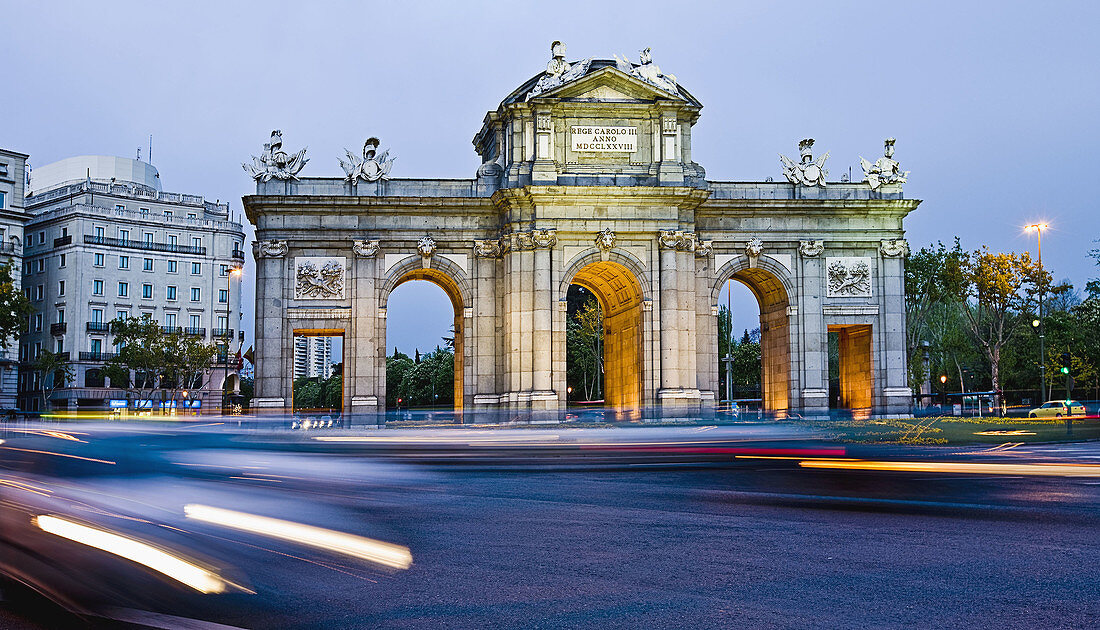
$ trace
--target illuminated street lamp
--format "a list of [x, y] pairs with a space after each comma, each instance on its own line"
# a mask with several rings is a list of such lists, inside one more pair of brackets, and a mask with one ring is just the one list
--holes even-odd
[[1038, 241], [1038, 259], [1040, 283], [1039, 308], [1039, 317], [1036, 324], [1035, 320], [1032, 325], [1038, 328], [1040, 345], [1040, 367], [1041, 383], [1040, 400], [1045, 400], [1047, 395], [1045, 364], [1045, 329], [1043, 325], [1044, 316], [1045, 282], [1044, 284], [1041, 250], [1041, 238], [1042, 230], [1049, 226], [1044, 223], [1036, 223], [1025, 226], [1025, 230], [1029, 232], [1033, 230], [1037, 231]]
[[941, 393], [943, 406], [945, 407], [947, 402], [946, 395], [946, 385], [947, 376], [942, 374], [939, 378], [941, 385]]

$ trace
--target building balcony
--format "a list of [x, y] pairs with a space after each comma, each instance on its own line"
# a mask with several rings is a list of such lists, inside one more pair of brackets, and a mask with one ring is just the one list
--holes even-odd
[[64, 334], [67, 330], [67, 322], [59, 322], [51, 324], [50, 329], [51, 335], [59, 335]]
[[213, 328], [212, 331], [212, 336], [215, 338], [229, 338], [231, 339], [234, 335], [234, 330], [230, 328]]
[[86, 332], [101, 332], [103, 333], [110, 332], [110, 322], [86, 322]]
[[157, 243], [149, 241], [124, 240], [115, 238], [89, 235], [84, 235], [84, 243], [150, 251], [155, 251], [206, 256], [206, 247], [199, 247], [165, 243]]
[[85, 352], [81, 351], [78, 355], [79, 360], [84, 361], [104, 361], [109, 360], [115, 357], [117, 353], [105, 352]]
[[188, 327], [183, 330], [185, 335], [190, 336], [205, 337], [206, 333], [206, 328], [198, 328]]
[[13, 255], [18, 253], [19, 249], [19, 245], [13, 242], [0, 242], [0, 254]]
[[54, 239], [53, 244], [54, 248], [56, 248], [72, 244], [72, 235], [65, 235], [67, 236], [59, 237]]
[[162, 326], [163, 333], [168, 334], [178, 333], [182, 332], [182, 328], [178, 326]]
[[245, 258], [244, 251], [239, 249], [234, 249], [231, 253], [232, 258], [237, 260], [244, 261]]
[[55, 355], [58, 359], [66, 362], [70, 360], [70, 352], [66, 351], [65, 352], [55, 353]]

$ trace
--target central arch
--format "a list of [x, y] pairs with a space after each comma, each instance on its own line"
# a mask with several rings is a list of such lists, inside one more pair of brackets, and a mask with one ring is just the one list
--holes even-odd
[[641, 284], [633, 272], [622, 264], [607, 259], [583, 265], [569, 282], [583, 287], [596, 296], [603, 314], [604, 392], [605, 405], [619, 417], [636, 417], [640, 415], [643, 392], [643, 296]]
[[[766, 411], [783, 413], [791, 408], [792, 371], [791, 346], [791, 330], [789, 322], [789, 314], [791, 288], [783, 280], [789, 280], [784, 268], [762, 257], [755, 266], [750, 266], [747, 259], [736, 259], [720, 270], [717, 281], [712, 288], [712, 303], [716, 304], [721, 287], [729, 280], [736, 280], [748, 287], [758, 301], [760, 316], [761, 382], [762, 408]], [[718, 365], [714, 361], [712, 381], [717, 384]]]
[[[442, 289], [452, 304], [454, 315], [453, 323], [454, 337], [454, 369], [453, 402], [455, 411], [461, 411], [464, 403], [464, 367], [465, 363], [464, 318], [467, 289], [455, 277], [454, 269], [445, 268], [455, 266], [447, 263], [439, 266], [439, 261], [432, 261], [438, 266], [432, 267], [422, 267], [417, 260], [416, 265], [406, 264], [394, 269], [388, 281], [384, 286], [381, 306], [385, 308], [394, 289], [407, 282], [419, 280], [431, 282]], [[382, 400], [385, 400], [386, 390], [391, 384], [387, 383], [382, 392]], [[385, 374], [384, 363], [381, 374]]]

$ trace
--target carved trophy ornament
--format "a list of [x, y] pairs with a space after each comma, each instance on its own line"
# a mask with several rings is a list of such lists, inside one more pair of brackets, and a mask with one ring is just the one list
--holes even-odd
[[348, 160], [339, 159], [340, 164], [346, 174], [346, 181], [354, 185], [359, 178], [370, 183], [387, 177], [395, 158], [390, 157], [388, 149], [379, 153], [377, 151], [381, 141], [376, 137], [369, 137], [364, 144], [361, 158], [345, 148]]
[[800, 141], [799, 146], [801, 161], [797, 163], [784, 155], [779, 153], [782, 162], [784, 175], [788, 181], [794, 184], [806, 186], [826, 186], [825, 179], [828, 173], [824, 166], [825, 162], [829, 156], [829, 151], [816, 160], [813, 159], [812, 150], [814, 139], [808, 138]]
[[368, 258], [376, 256], [380, 248], [379, 241], [375, 240], [354, 240], [353, 242], [352, 249], [355, 255], [360, 258]]
[[532, 232], [532, 239], [535, 247], [542, 248], [548, 248], [553, 247], [556, 243], [556, 230], [548, 229], [537, 229]]
[[658, 234], [658, 244], [660, 249], [674, 249], [680, 251], [694, 251], [697, 244], [697, 238], [695, 233], [678, 230], [661, 230]]
[[288, 252], [288, 245], [286, 240], [267, 240], [263, 241], [258, 241], [254, 243], [254, 256], [257, 258], [281, 258], [286, 256]]
[[910, 171], [901, 171], [899, 163], [893, 159], [895, 138], [887, 138], [884, 142], [884, 156], [871, 163], [860, 156], [860, 161], [864, 174], [864, 181], [870, 185], [871, 189], [876, 191], [884, 185], [899, 184], [906, 183]]
[[863, 257], [840, 257], [828, 259], [827, 268], [827, 297], [871, 297], [871, 262], [869, 258]]
[[615, 233], [609, 228], [605, 228], [597, 234], [594, 240], [596, 246], [601, 252], [608, 253], [615, 247], [616, 237]]
[[879, 250], [883, 257], [903, 257], [909, 253], [908, 242], [904, 239], [885, 239], [881, 241]]
[[525, 100], [529, 100], [581, 77], [587, 72], [592, 61], [592, 57], [572, 65], [565, 61], [566, 45], [559, 41], [553, 41], [551, 45], [552, 59], [548, 62], [546, 71], [527, 95]]
[[305, 156], [308, 149], [304, 148], [292, 156], [282, 149], [282, 130], [274, 130], [271, 134], [270, 141], [264, 144], [264, 149], [260, 156], [252, 156], [252, 164], [242, 163], [244, 170], [250, 173], [251, 177], [258, 182], [266, 182], [272, 179], [285, 180], [298, 179], [297, 175], [308, 161]]
[[713, 249], [713, 240], [708, 240], [706, 241], [698, 241], [695, 250], [695, 256], [699, 258], [705, 258], [711, 256]]
[[802, 256], [807, 257], [815, 257], [821, 254], [824, 250], [824, 241], [820, 240], [811, 240], [807, 241], [799, 241], [799, 251]]
[[295, 298], [300, 300], [319, 299], [343, 299], [345, 283], [345, 259], [337, 257], [297, 257], [295, 261]]

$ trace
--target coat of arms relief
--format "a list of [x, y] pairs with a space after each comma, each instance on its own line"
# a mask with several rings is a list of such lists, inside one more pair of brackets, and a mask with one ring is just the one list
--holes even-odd
[[300, 300], [321, 299], [343, 299], [345, 295], [345, 257], [296, 257], [295, 262], [295, 298]]
[[827, 297], [871, 297], [871, 259], [867, 257], [835, 257], [827, 259]]

